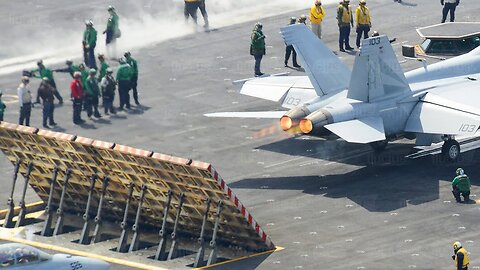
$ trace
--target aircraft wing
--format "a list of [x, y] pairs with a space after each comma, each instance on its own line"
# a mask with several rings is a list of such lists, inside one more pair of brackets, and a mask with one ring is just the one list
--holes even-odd
[[353, 120], [326, 125], [325, 128], [326, 128], [341, 138], [348, 142], [353, 143], [363, 143], [363, 144], [372, 142], [381, 141], [386, 139], [384, 130], [383, 119], [380, 117], [367, 117], [365, 118], [355, 119]]
[[307, 102], [317, 97], [317, 94], [307, 76], [292, 76], [288, 77], [272, 76], [274, 77], [256, 78], [258, 79], [249, 80], [244, 83], [240, 92], [241, 94], [281, 103], [282, 107], [287, 108], [291, 108], [302, 105]]
[[474, 135], [480, 127], [480, 109], [478, 105], [480, 98], [480, 83], [470, 79], [464, 79], [466, 81], [433, 89], [422, 98], [413, 110], [406, 124], [405, 131], [409, 132], [433, 134], [462, 135], [467, 136]]
[[323, 96], [328, 94], [335, 93], [348, 88], [350, 80], [351, 72], [349, 68], [317, 37], [303, 24], [296, 24], [281, 28], [281, 32], [286, 44], [293, 45], [301, 64], [304, 68], [318, 96]]

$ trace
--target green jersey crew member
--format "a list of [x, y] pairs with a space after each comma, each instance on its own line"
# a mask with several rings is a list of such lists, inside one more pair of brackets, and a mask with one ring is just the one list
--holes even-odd
[[119, 111], [124, 110], [124, 105], [127, 109], [131, 109], [130, 105], [130, 101], [129, 90], [131, 89], [132, 69], [128, 63], [127, 63], [125, 58], [122, 57], [119, 62], [120, 62], [120, 66], [119, 66], [117, 71], [116, 78], [118, 85], [119, 96], [120, 102]]
[[266, 53], [265, 38], [267, 37], [263, 34], [262, 30], [263, 26], [260, 22], [257, 22], [254, 27], [253, 31], [251, 35], [251, 40], [250, 53], [253, 57], [254, 55], [255, 62], [254, 73], [256, 77], [264, 75], [265, 74], [260, 71], [261, 61], [263, 57]]
[[461, 243], [457, 241], [453, 245], [454, 250], [454, 254], [452, 258], [455, 262], [455, 269], [458, 270], [468, 270], [469, 260], [469, 256], [467, 250], [462, 247]]
[[83, 35], [83, 39], [82, 43], [83, 47], [84, 61], [87, 66], [87, 67], [96, 69], [97, 67], [96, 63], [94, 50], [95, 50], [97, 38], [97, 32], [93, 26], [93, 21], [89, 20], [85, 22], [86, 26], [86, 28]]
[[136, 60], [132, 57], [130, 52], [126, 51], [124, 55], [126, 61], [128, 65], [130, 65], [132, 72], [131, 82], [130, 86], [132, 90], [134, 100], [137, 106], [140, 105], [138, 98], [137, 84], [138, 82], [138, 65]]
[[97, 118], [101, 118], [101, 115], [98, 110], [99, 98], [100, 94], [101, 95], [96, 76], [96, 70], [94, 69], [90, 69], [89, 71], [89, 75], [86, 81], [85, 88], [85, 103], [86, 107], [87, 115], [89, 119], [92, 119], [92, 114]]
[[112, 58], [116, 58], [116, 39], [121, 37], [121, 32], [119, 28], [119, 17], [116, 12], [114, 7], [113, 6], [109, 6], [107, 10], [108, 10], [109, 15], [110, 15], [107, 21], [107, 25], [106, 30], [102, 33], [107, 35], [106, 36], [106, 45], [107, 53], [108, 57]]
[[461, 194], [464, 198], [464, 202], [469, 202], [470, 189], [471, 185], [469, 177], [467, 176], [462, 168], [458, 168], [456, 171], [456, 177], [453, 179], [452, 184], [452, 192], [457, 202], [462, 202], [460, 196]]
[[103, 54], [99, 54], [98, 57], [98, 59], [100, 63], [100, 68], [98, 77], [98, 81], [101, 81], [104, 76], [106, 76], [107, 70], [109, 67], [105, 60], [105, 56]]

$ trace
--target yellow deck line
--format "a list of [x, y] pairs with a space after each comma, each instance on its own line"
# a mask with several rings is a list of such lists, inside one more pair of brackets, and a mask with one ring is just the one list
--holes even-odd
[[162, 268], [134, 262], [128, 261], [126, 260], [113, 258], [96, 254], [75, 250], [58, 246], [28, 240], [11, 237], [6, 237], [2, 235], [0, 239], [1, 240], [25, 244], [36, 247], [56, 251], [62, 253], [66, 253], [74, 255], [79, 256], [87, 257], [102, 260], [111, 263], [142, 269], [149, 270], [170, 270], [166, 268]]
[[275, 249], [258, 253], [241, 257], [233, 259], [218, 263], [207, 266], [202, 267], [198, 268], [194, 268], [199, 270], [202, 269], [206, 269], [235, 262], [263, 255], [268, 254], [279, 251], [280, 251], [286, 248], [282, 247], [277, 246]]

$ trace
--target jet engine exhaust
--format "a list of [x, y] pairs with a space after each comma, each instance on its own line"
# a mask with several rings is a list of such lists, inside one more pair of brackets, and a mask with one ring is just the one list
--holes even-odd
[[333, 123], [332, 115], [327, 111], [322, 109], [310, 114], [305, 118], [300, 121], [299, 126], [301, 131], [305, 134], [326, 135], [330, 132], [323, 126]]
[[280, 120], [280, 124], [281, 128], [285, 131], [287, 131], [297, 126], [302, 118], [305, 117], [310, 114], [310, 111], [304, 106], [296, 108], [295, 108], [289, 111], [283, 116], [282, 116]]

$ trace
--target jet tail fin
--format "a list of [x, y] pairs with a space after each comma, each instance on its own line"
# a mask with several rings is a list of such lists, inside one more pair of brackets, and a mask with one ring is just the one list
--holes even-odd
[[411, 90], [387, 36], [383, 36], [373, 37], [363, 40], [360, 51], [356, 57], [352, 73], [348, 94], [348, 98], [359, 100], [365, 102], [372, 102], [384, 98], [400, 94]]
[[318, 96], [323, 96], [332, 93], [338, 92], [347, 88], [351, 73], [350, 69], [327, 47], [303, 24], [296, 24], [281, 28], [282, 35], [287, 45], [293, 45], [301, 64], [302, 64]]

